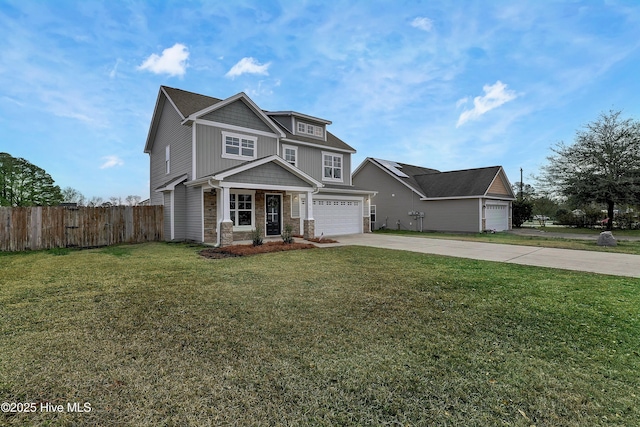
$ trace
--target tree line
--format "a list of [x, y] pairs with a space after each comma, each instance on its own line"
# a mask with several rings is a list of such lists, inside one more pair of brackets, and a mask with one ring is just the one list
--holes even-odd
[[24, 158], [14, 157], [7, 153], [1, 152], [0, 157], [0, 206], [20, 207], [33, 206], [56, 206], [62, 203], [75, 203], [79, 206], [112, 206], [125, 205], [134, 206], [140, 204], [141, 196], [131, 195], [125, 198], [117, 197], [111, 197], [107, 200], [97, 197], [87, 198], [78, 191], [70, 187], [62, 189], [55, 183], [52, 177], [43, 169], [33, 164]]
[[599, 222], [611, 231], [615, 222], [622, 228], [640, 228], [638, 213], [640, 206], [640, 121], [629, 118], [623, 118], [621, 111], [609, 110], [576, 132], [574, 143], [569, 145], [561, 141], [551, 148], [553, 154], [547, 158], [548, 163], [542, 168], [541, 174], [534, 179], [539, 190], [517, 183], [515, 190], [519, 197], [513, 204], [513, 225], [519, 226], [534, 213], [542, 217], [555, 215], [557, 221], [570, 225], [589, 226]]

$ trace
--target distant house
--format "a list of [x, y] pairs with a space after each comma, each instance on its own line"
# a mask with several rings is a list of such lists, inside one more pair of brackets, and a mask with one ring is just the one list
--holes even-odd
[[491, 230], [500, 231], [511, 229], [511, 219], [512, 203], [515, 197], [508, 179], [501, 166], [443, 172], [436, 170], [382, 159], [366, 158], [354, 172], [352, 179], [355, 186], [377, 191], [370, 208], [372, 230], [382, 228], [424, 231], [480, 232]]
[[189, 240], [224, 245], [240, 240], [250, 239], [252, 231], [257, 229], [267, 236], [280, 236], [285, 226], [290, 226], [294, 233], [309, 238], [317, 236], [361, 233], [369, 230], [370, 198], [375, 192], [356, 189], [351, 183], [351, 156], [356, 150], [327, 130], [332, 121], [292, 111], [266, 111], [261, 109], [244, 93], [221, 99], [169, 87], [160, 86], [144, 151], [150, 155], [150, 205], [164, 205], [166, 240]]

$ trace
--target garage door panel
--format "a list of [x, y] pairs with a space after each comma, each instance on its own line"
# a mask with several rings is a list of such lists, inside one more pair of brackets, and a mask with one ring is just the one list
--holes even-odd
[[325, 235], [338, 235], [362, 233], [362, 200], [319, 199], [313, 200], [314, 206], [313, 211], [315, 222], [315, 231], [316, 235], [324, 234]]
[[487, 204], [485, 209], [486, 229], [491, 230], [501, 231], [508, 230], [508, 220], [509, 212], [508, 205], [498, 204]]

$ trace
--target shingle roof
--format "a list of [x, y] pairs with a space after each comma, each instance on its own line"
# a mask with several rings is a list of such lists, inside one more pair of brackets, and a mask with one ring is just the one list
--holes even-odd
[[482, 196], [486, 193], [500, 169], [500, 166], [493, 166], [484, 168], [461, 170], [414, 176], [416, 180], [422, 189], [424, 195], [428, 198], [457, 197]]
[[221, 99], [215, 98], [179, 89], [163, 86], [162, 87], [181, 114], [185, 118], [191, 114], [218, 103], [222, 101]]
[[411, 187], [417, 192], [429, 198], [465, 197], [484, 196], [502, 167], [498, 166], [443, 172], [433, 169], [402, 163], [369, 158], [368, 159], [383, 169], [390, 169], [385, 167], [384, 163], [394, 163], [399, 166], [398, 170], [406, 176], [400, 176], [392, 171], [390, 173]]
[[[185, 118], [194, 113], [223, 101], [220, 99], [166, 86], [162, 86], [162, 88], [182, 115]], [[333, 148], [355, 152], [355, 149], [344, 142], [328, 131], [326, 133], [326, 141], [315, 138], [298, 135], [294, 135], [281, 124], [273, 120], [277, 127], [281, 129], [285, 134], [285, 138], [291, 140], [321, 145]], [[292, 114], [301, 114], [292, 112]], [[266, 114], [270, 113], [265, 110]]]

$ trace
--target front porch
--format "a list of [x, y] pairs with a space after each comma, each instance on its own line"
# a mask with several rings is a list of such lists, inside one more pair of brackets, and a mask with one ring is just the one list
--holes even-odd
[[[303, 216], [310, 219], [301, 219], [298, 200], [302, 193], [294, 193], [283, 190], [270, 190], [231, 188], [206, 189], [203, 194], [204, 212], [204, 243], [225, 246], [242, 241], [252, 241], [254, 230], [258, 229], [262, 238], [280, 237], [285, 228], [290, 227], [293, 235], [301, 235], [306, 239], [315, 238], [313, 212], [308, 212]], [[306, 193], [305, 197], [312, 197], [310, 193]]]

